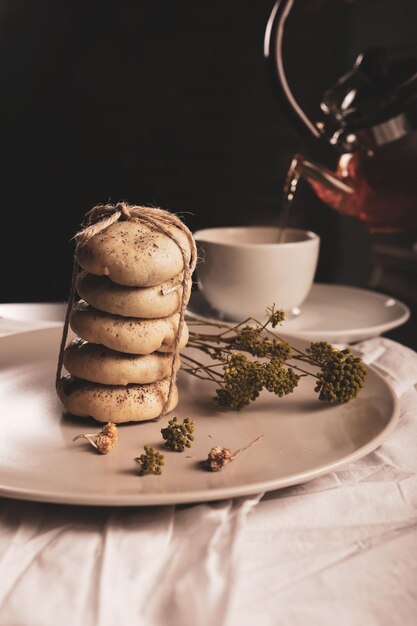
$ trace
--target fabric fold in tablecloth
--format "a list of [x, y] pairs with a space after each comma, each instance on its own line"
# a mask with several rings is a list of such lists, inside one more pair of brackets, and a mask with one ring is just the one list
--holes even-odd
[[25, 625], [72, 624], [111, 626], [115, 624], [225, 624], [231, 591], [234, 587], [235, 567], [238, 560], [235, 554], [235, 542], [248, 514], [258, 503], [261, 495], [250, 497], [188, 507], [149, 507], [141, 509], [93, 509], [3, 501], [0, 520], [0, 623]]
[[382, 338], [372, 339], [356, 344], [353, 348], [362, 355], [363, 359], [366, 364], [373, 364], [385, 377], [388, 383], [392, 386], [398, 397], [401, 397], [403, 393], [413, 388], [417, 383], [417, 356], [414, 351], [387, 338], [381, 337]]
[[401, 413], [398, 427], [377, 450], [360, 460], [306, 484], [258, 496], [190, 506], [119, 509], [68, 507], [2, 500], [0, 508], [0, 624], [7, 626], [78, 626], [134, 626], [212, 626], [326, 625], [407, 626], [414, 623], [416, 613], [417, 545], [417, 391], [417, 353], [385, 338], [376, 338], [357, 345], [367, 362], [373, 362], [388, 378], [401, 398]]

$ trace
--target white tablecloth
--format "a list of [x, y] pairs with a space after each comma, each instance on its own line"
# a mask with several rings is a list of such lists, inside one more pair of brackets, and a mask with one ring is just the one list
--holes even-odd
[[359, 345], [368, 360], [383, 369], [401, 398], [401, 417], [397, 429], [381, 447], [360, 461], [310, 483], [263, 495], [193, 506], [117, 509], [72, 507], [0, 500], [0, 626], [208, 626], [285, 626], [416, 625], [417, 606], [417, 353], [386, 339], [375, 338]]

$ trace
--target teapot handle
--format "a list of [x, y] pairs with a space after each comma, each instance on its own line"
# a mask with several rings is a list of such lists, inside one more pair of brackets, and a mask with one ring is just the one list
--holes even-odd
[[297, 126], [301, 126], [304, 133], [307, 128], [312, 135], [318, 139], [323, 137], [318, 129], [305, 113], [296, 100], [289, 86], [285, 73], [282, 53], [284, 32], [286, 20], [294, 4], [294, 0], [277, 0], [273, 8], [267, 23], [264, 39], [264, 55], [267, 60], [275, 85], [277, 76], [280, 89], [279, 90], [279, 97], [284, 107], [297, 122]]

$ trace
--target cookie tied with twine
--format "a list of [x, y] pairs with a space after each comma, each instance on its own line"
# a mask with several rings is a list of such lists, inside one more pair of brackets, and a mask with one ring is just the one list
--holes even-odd
[[[185, 313], [192, 276], [197, 260], [196, 246], [191, 233], [181, 219], [174, 214], [160, 208], [132, 205], [122, 202], [115, 205], [110, 204], [94, 206], [86, 215], [83, 227], [75, 236], [76, 245], [71, 286], [60, 349], [56, 377], [56, 385], [58, 392], [62, 391], [60, 387], [64, 350], [66, 344], [71, 314], [76, 298], [76, 281], [81, 268], [107, 276], [112, 280], [124, 280], [124, 284], [137, 284], [138, 280], [157, 286], [160, 276], [168, 271], [177, 273], [179, 258], [180, 262], [180, 280], [175, 288], [182, 287], [179, 314], [179, 321], [172, 349], [172, 360], [168, 391], [161, 415], [165, 414], [170, 405], [174, 391], [180, 339], [183, 332]], [[114, 259], [113, 266], [108, 267], [100, 257], [98, 266], [94, 266], [95, 261], [91, 249], [93, 242], [100, 243], [102, 251], [106, 252], [106, 245], [111, 246], [112, 241], [121, 241], [125, 248], [119, 258]], [[175, 261], [173, 267], [168, 267], [167, 256]], [[146, 279], [143, 277], [146, 264], [148, 268]], [[162, 239], [165, 243], [163, 251], [160, 245]], [[144, 263], [144, 249], [148, 263]], [[137, 223], [137, 228], [133, 229], [133, 223]], [[152, 263], [155, 258], [157, 263]]]
[[[93, 275], [111, 278], [112, 282], [121, 286], [146, 288], [159, 285], [172, 279], [183, 272], [184, 265], [190, 261], [190, 244], [188, 235], [181, 227], [182, 222], [177, 218], [168, 220], [160, 209], [146, 209], [153, 211], [153, 214], [146, 213], [146, 217], [151, 218], [152, 222], [146, 222], [135, 216], [136, 208], [119, 204], [120, 218], [112, 223], [106, 214], [103, 219], [101, 206], [91, 217], [100, 221], [90, 224], [76, 236], [78, 243], [75, 257], [82, 269]], [[103, 221], [106, 228], [97, 232], [96, 225], [101, 225]], [[158, 229], [154, 228], [155, 220], [159, 223]], [[96, 233], [91, 238], [91, 232]], [[161, 225], [164, 230], [160, 230]]]

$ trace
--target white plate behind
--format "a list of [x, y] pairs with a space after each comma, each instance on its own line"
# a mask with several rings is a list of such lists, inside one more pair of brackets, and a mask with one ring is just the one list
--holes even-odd
[[[315, 283], [307, 299], [301, 308], [300, 314], [287, 320], [276, 330], [280, 335], [312, 341], [321, 340], [337, 343], [350, 343], [379, 335], [406, 322], [411, 314], [408, 307], [403, 303], [388, 296], [368, 290], [344, 286]], [[188, 312], [191, 316], [200, 318], [208, 321], [229, 320], [225, 319], [208, 304], [201, 293], [197, 291], [192, 294], [188, 308]]]

